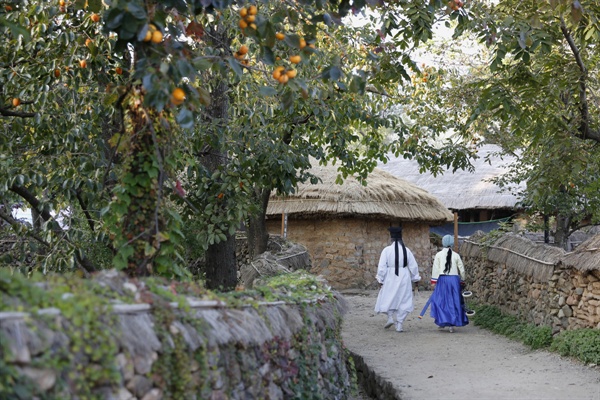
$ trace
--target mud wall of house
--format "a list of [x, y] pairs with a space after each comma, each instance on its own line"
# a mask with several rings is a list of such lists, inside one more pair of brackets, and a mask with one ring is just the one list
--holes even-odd
[[[353, 288], [376, 288], [377, 284], [375, 279], [378, 262], [382, 249], [391, 243], [388, 229], [391, 221], [385, 220], [347, 218], [343, 219], [319, 220], [302, 220], [288, 219], [287, 238], [292, 241], [300, 243], [307, 247], [311, 257], [312, 265], [311, 273], [321, 275], [326, 278], [332, 287], [339, 290]], [[425, 224], [411, 223], [403, 223], [403, 239], [406, 245], [413, 253], [419, 265], [420, 274], [422, 278], [420, 286], [427, 286], [431, 273], [432, 260], [437, 248], [429, 243], [429, 226]], [[266, 225], [270, 234], [281, 235], [281, 221], [269, 220]]]
[[504, 312], [522, 318], [530, 323], [552, 327], [553, 333], [578, 328], [600, 328], [600, 270], [582, 271], [564, 265], [557, 259], [555, 266], [549, 266], [552, 270], [549, 279], [537, 279], [534, 275], [518, 271], [509, 263], [495, 262], [488, 260], [484, 252], [479, 256], [471, 257], [463, 256], [467, 271], [467, 288], [474, 292], [474, 300], [478, 303], [496, 306]]

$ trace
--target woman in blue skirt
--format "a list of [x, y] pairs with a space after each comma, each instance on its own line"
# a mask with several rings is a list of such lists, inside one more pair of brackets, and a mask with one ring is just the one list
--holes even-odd
[[463, 263], [460, 255], [451, 249], [454, 244], [454, 238], [450, 235], [445, 235], [442, 239], [442, 244], [444, 249], [437, 253], [434, 260], [432, 271], [431, 284], [435, 287], [431, 299], [431, 310], [430, 315], [434, 318], [434, 322], [442, 329], [449, 326], [449, 332], [454, 332], [454, 327], [467, 325], [469, 323], [464, 302], [462, 295], [462, 286], [466, 277]]

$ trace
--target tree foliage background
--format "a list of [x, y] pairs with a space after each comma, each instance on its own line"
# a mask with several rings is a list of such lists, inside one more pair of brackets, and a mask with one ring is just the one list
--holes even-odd
[[511, 166], [511, 172], [497, 181], [501, 184], [526, 181], [528, 185], [521, 204], [533, 214], [551, 216], [556, 219], [555, 242], [564, 247], [568, 236], [575, 230], [589, 224], [597, 224], [600, 219], [598, 204], [598, 144], [599, 140], [598, 99], [598, 58], [596, 50], [600, 38], [599, 5], [593, 1], [577, 1], [551, 0], [530, 2], [504, 1], [490, 3], [480, 2], [470, 4], [467, 23], [458, 25], [453, 37], [454, 45], [466, 34], [475, 39], [482, 45], [480, 54], [490, 54], [485, 63], [468, 60], [454, 70], [443, 67], [435, 71], [435, 76], [441, 78], [436, 90], [429, 93], [437, 111], [422, 110], [414, 117], [425, 123], [436, 114], [442, 130], [450, 127], [472, 142], [484, 141], [499, 144], [503, 152], [516, 156], [518, 162]]
[[[2, 264], [14, 266], [23, 254], [34, 254], [33, 268], [47, 270], [79, 270], [85, 273], [114, 266], [136, 276], [159, 273], [171, 277], [190, 278], [187, 256], [205, 253], [227, 261], [205, 273], [210, 286], [230, 289], [235, 286], [235, 260], [229, 257], [234, 232], [243, 221], [257, 238], [251, 247], [260, 252], [264, 233], [260, 227], [269, 192], [290, 193], [299, 181], [316, 178], [306, 174], [311, 158], [337, 165], [342, 179], [353, 173], [368, 184], [368, 172], [389, 153], [417, 159], [422, 168], [438, 173], [443, 167], [466, 168], [480, 141], [500, 142], [507, 152], [519, 152], [522, 162], [515, 170], [515, 179], [528, 179], [530, 209], [546, 213], [579, 210], [588, 218], [597, 214], [597, 56], [593, 50], [599, 40], [598, 7], [593, 1], [472, 2], [452, 1], [231, 1], [22, 1], [3, 2], [0, 11], [0, 118], [0, 175], [1, 217], [17, 238]], [[459, 74], [447, 66], [418, 65], [414, 60], [418, 49], [430, 41], [434, 24], [442, 22], [452, 28], [457, 44], [470, 32], [490, 49], [491, 60]], [[8, 211], [16, 201], [34, 210], [33, 227], [16, 222]], [[361, 16], [361, 24], [347, 24], [349, 16]], [[53, 214], [63, 210], [62, 222]]]

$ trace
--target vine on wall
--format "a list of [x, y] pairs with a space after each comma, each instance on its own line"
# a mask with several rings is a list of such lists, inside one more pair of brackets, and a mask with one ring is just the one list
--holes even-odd
[[[302, 272], [275, 278], [266, 286], [248, 292], [214, 293], [192, 283], [170, 282], [162, 278], [130, 279], [113, 271], [102, 272], [91, 280], [83, 280], [73, 276], [34, 276], [31, 280], [0, 270], [0, 373], [0, 398], [30, 399], [34, 397], [68, 399], [73, 398], [100, 399], [125, 387], [131, 390], [133, 377], [125, 378], [125, 367], [115, 361], [121, 357], [132, 361], [135, 356], [123, 342], [120, 328], [128, 319], [110, 312], [112, 305], [150, 305], [151, 330], [159, 342], [159, 349], [148, 373], [130, 370], [168, 399], [209, 398], [217, 391], [229, 395], [241, 390], [248, 395], [305, 399], [323, 399], [349, 395], [355, 385], [349, 384], [348, 355], [341, 342], [341, 315], [332, 292], [314, 277]], [[224, 322], [235, 323], [228, 315], [231, 306], [271, 331], [278, 327], [272, 313], [265, 311], [260, 302], [284, 301], [287, 305], [277, 312], [295, 314], [298, 325], [289, 337], [273, 336], [253, 337], [251, 332], [246, 332], [250, 339], [219, 343], [212, 326], [197, 309], [190, 309], [189, 297], [208, 301], [219, 300], [224, 307], [216, 309]], [[4, 320], [2, 315], [16, 310], [28, 312], [28, 316], [17, 320], [23, 330], [15, 330], [13, 320]], [[51, 383], [44, 387], [42, 381], [24, 373], [24, 368], [47, 374]], [[28, 351], [31, 357], [19, 359], [15, 351], [17, 341], [22, 344], [20, 351]], [[45, 343], [34, 351], [30, 344], [37, 341]], [[189, 336], [191, 332], [197, 338], [192, 346]]]

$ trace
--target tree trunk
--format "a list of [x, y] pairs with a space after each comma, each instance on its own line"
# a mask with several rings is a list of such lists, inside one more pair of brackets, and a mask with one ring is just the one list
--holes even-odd
[[[249, 216], [248, 221], [247, 232], [248, 236], [247, 240], [249, 252], [251, 259], [263, 253], [267, 250], [269, 236], [266, 227], [266, 213], [272, 188], [255, 188], [255, 194], [256, 200], [260, 202], [260, 210], [258, 214], [254, 216]], [[311, 113], [294, 121], [291, 127], [282, 138], [283, 142], [287, 145], [290, 144], [293, 134], [294, 128], [299, 124], [305, 124], [311, 118]]]
[[[237, 265], [235, 251], [236, 245], [235, 236], [227, 234], [226, 240], [210, 245], [205, 255], [206, 269], [206, 284], [208, 289], [226, 291], [235, 289], [237, 282]], [[222, 128], [227, 124], [229, 106], [228, 87], [225, 81], [220, 76], [212, 76], [216, 83], [211, 94], [211, 102], [207, 110], [207, 126], [211, 127], [207, 134], [213, 136], [209, 143], [221, 143], [218, 137]], [[226, 159], [223, 148], [211, 148], [202, 159], [202, 163], [211, 173], [222, 166]], [[222, 26], [219, 25], [207, 32], [207, 40], [216, 47], [225, 49], [229, 48], [231, 40]]]
[[556, 231], [554, 237], [554, 244], [556, 247], [560, 247], [568, 251], [568, 242], [570, 222], [571, 218], [560, 214], [556, 215]]
[[[120, 228], [123, 236], [133, 248], [133, 253], [127, 258], [127, 271], [130, 276], [138, 277], [151, 275], [153, 271], [153, 257], [160, 252], [161, 241], [156, 236], [164, 228], [164, 219], [160, 211], [161, 198], [163, 181], [162, 174], [162, 168], [151, 166], [163, 164], [157, 158], [157, 138], [162, 132], [153, 132], [152, 121], [155, 116], [152, 111], [143, 109], [133, 101], [128, 109], [128, 114], [131, 125], [130, 144], [129, 150], [125, 157], [123, 168], [123, 177], [128, 177], [127, 181], [123, 180], [123, 188], [130, 194], [126, 212], [122, 217]], [[137, 93], [142, 104], [143, 98], [140, 89]]]
[[248, 248], [251, 260], [263, 253], [267, 250], [268, 240], [268, 233], [266, 227], [266, 212], [271, 191], [267, 189], [256, 189], [255, 194], [259, 198], [261, 206], [259, 213], [248, 218], [247, 235]]
[[226, 241], [209, 246], [205, 255], [206, 265], [205, 275], [206, 273], [206, 287], [212, 290], [228, 291], [234, 289], [237, 283], [237, 267], [235, 250], [236, 246], [235, 236], [228, 236]]

